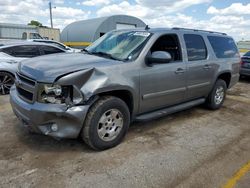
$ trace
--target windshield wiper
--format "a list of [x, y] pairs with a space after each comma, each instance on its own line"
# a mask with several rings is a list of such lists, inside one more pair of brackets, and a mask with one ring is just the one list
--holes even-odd
[[98, 55], [102, 56], [107, 57], [114, 60], [119, 60], [120, 62], [120, 59], [116, 58], [110, 54], [109, 53], [98, 51], [100, 52], [93, 52], [90, 54]]

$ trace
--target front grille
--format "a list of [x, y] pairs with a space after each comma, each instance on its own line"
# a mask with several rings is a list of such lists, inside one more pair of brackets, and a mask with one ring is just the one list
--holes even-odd
[[19, 78], [22, 82], [25, 82], [33, 86], [35, 86], [36, 82], [35, 81], [20, 74], [17, 74]]
[[19, 94], [20, 95], [25, 98], [29, 100], [30, 101], [34, 100], [33, 99], [33, 94], [19, 87], [17, 87], [17, 90]]
[[26, 101], [31, 103], [34, 102], [36, 89], [36, 81], [30, 78], [19, 73], [17, 73], [16, 78], [16, 85], [17, 91], [20, 97]]

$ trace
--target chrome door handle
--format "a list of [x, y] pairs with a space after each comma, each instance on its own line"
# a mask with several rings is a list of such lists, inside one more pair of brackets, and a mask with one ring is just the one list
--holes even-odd
[[211, 65], [207, 65], [209, 64], [205, 65], [204, 65], [203, 69], [204, 69], [206, 70], [211, 69]]
[[185, 70], [181, 68], [179, 68], [174, 72], [177, 74], [181, 74], [185, 72]]

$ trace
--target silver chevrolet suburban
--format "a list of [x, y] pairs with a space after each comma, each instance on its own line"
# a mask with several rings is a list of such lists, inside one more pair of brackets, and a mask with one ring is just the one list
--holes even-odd
[[78, 54], [59, 54], [33, 58], [20, 63], [16, 77], [16, 81], [10, 92], [10, 99], [13, 110], [24, 126], [36, 132], [53, 137], [62, 138], [76, 138], [80, 136], [90, 147], [96, 150], [104, 150], [115, 146], [122, 141], [132, 121], [142, 121], [160, 117], [198, 105], [205, 103], [207, 107], [214, 110], [221, 107], [225, 99], [227, 89], [236, 84], [239, 78], [240, 60], [240, 55], [233, 39], [225, 34], [214, 32], [181, 28], [163, 29], [147, 29], [119, 30], [109, 32]]

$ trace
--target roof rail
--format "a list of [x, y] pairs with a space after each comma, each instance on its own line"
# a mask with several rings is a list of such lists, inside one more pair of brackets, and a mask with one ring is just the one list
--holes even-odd
[[195, 29], [183, 28], [175, 27], [171, 29], [176, 30], [183, 30], [192, 31], [203, 32], [212, 33], [216, 34], [227, 35], [226, 33], [218, 32], [203, 30]]

